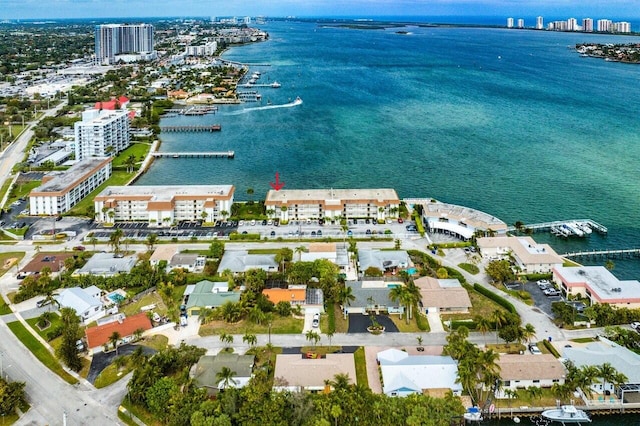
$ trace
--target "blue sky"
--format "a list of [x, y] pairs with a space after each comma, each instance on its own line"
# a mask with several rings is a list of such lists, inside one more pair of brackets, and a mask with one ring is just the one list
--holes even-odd
[[530, 16], [579, 17], [637, 18], [640, 14], [640, 0], [0, 0], [0, 19], [30, 19], [130, 17], [168, 16], [290, 16], [438, 16], [457, 15], [462, 16]]

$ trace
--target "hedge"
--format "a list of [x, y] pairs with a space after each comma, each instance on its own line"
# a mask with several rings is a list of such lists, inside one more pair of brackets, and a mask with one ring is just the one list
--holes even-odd
[[453, 320], [450, 327], [453, 331], [463, 326], [472, 331], [476, 330], [477, 326], [477, 325], [475, 321], [471, 321]]
[[473, 287], [477, 291], [487, 297], [494, 301], [512, 313], [517, 314], [515, 307], [511, 303], [501, 296], [485, 288], [476, 282]]
[[560, 355], [555, 348], [547, 339], [543, 340], [543, 344], [547, 350], [557, 358], [560, 358]]
[[430, 326], [428, 320], [425, 316], [420, 313], [416, 313], [415, 316], [417, 325], [420, 330], [425, 331], [430, 331]]
[[335, 311], [334, 306], [335, 302], [334, 301], [329, 299], [325, 308], [326, 313], [327, 311], [328, 319], [328, 333], [335, 333]]

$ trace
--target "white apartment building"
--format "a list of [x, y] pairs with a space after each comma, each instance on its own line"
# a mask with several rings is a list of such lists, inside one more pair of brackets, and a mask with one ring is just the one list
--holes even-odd
[[116, 55], [127, 54], [149, 54], [153, 52], [154, 42], [154, 34], [153, 26], [149, 24], [106, 24], [95, 26], [95, 53], [97, 62], [109, 64], [117, 62]]
[[190, 56], [207, 56], [214, 55], [217, 49], [217, 42], [213, 41], [207, 43], [203, 45], [191, 46], [187, 46], [185, 50], [185, 55]]
[[125, 149], [130, 145], [129, 123], [128, 110], [104, 110], [92, 109], [83, 112], [82, 121], [74, 123], [75, 131], [75, 149], [76, 159], [80, 160], [93, 157], [103, 157], [114, 156]]
[[577, 31], [578, 29], [577, 20], [574, 18], [569, 18], [567, 21], [567, 30], [570, 31]]
[[524, 19], [520, 18], [519, 20], [518, 18], [517, 25], [519, 29], [523, 29], [525, 25], [525, 23]]
[[231, 185], [183, 185], [181, 186], [110, 186], [104, 189], [94, 200], [97, 221], [102, 222], [131, 221], [143, 221], [148, 222], [150, 226], [163, 227], [171, 227], [175, 222], [203, 220], [207, 222], [212, 222], [230, 215], [235, 188]]
[[536, 29], [540, 30], [544, 29], [544, 19], [542, 16], [538, 16], [536, 19]]
[[265, 202], [266, 210], [272, 212], [271, 217], [278, 217], [283, 221], [303, 219], [331, 219], [340, 217], [349, 218], [370, 218], [382, 220], [388, 217], [397, 217], [400, 203], [397, 193], [394, 189], [311, 189], [307, 190], [269, 190]]
[[30, 205], [30, 215], [59, 215], [65, 213], [88, 195], [111, 176], [112, 167], [111, 163], [112, 157], [106, 158], [93, 158], [82, 160], [64, 172], [50, 173], [43, 178], [42, 185], [32, 190], [29, 195]]
[[611, 31], [613, 27], [613, 23], [611, 20], [605, 19], [601, 19], [597, 21], [597, 31], [600, 32], [609, 32]]
[[628, 22], [616, 22], [614, 25], [614, 31], [620, 33], [630, 33], [631, 31], [631, 24]]
[[593, 32], [594, 28], [593, 23], [593, 19], [589, 18], [586, 18], [582, 20], [582, 30], [586, 32]]
[[507, 19], [507, 28], [513, 28], [514, 26], [514, 18], [510, 17], [508, 18]]

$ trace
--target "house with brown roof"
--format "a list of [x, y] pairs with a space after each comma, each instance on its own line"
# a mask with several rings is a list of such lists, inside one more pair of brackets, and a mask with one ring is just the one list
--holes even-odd
[[422, 303], [425, 313], [432, 312], [461, 313], [466, 313], [472, 305], [467, 290], [463, 287], [457, 279], [440, 279], [424, 276], [413, 281], [419, 289], [422, 299]]
[[292, 306], [305, 304], [306, 298], [306, 285], [291, 285], [286, 288], [276, 288], [264, 289], [262, 292], [272, 303], [277, 304], [282, 301], [289, 302]]
[[551, 354], [540, 354], [542, 355], [526, 354], [521, 355], [515, 354], [501, 354], [497, 364], [500, 369], [500, 376], [502, 380], [502, 385], [496, 393], [496, 398], [507, 398], [504, 391], [507, 389], [514, 391], [532, 386], [544, 388], [549, 388], [555, 383], [564, 384], [566, 375], [564, 365]]
[[344, 272], [347, 268], [349, 264], [349, 259], [346, 246], [344, 244], [328, 243], [322, 242], [324, 243], [310, 243], [307, 251], [300, 254], [300, 260], [306, 262], [312, 262], [319, 259], [325, 259], [330, 261], [338, 266], [341, 272]]
[[86, 329], [87, 346], [97, 352], [107, 343], [114, 332], [118, 332], [120, 336], [120, 343], [127, 343], [138, 329], [145, 331], [152, 328], [152, 324], [146, 313], [143, 312], [126, 318], [121, 314], [115, 315], [112, 321], [98, 326], [91, 327]]
[[349, 378], [351, 383], [356, 384], [356, 378], [355, 363], [353, 354], [327, 354], [326, 358], [310, 359], [305, 358], [300, 354], [281, 354], [277, 356], [274, 377], [274, 385], [273, 389], [277, 391], [298, 391], [305, 390], [313, 392], [323, 391], [326, 387], [326, 381], [333, 381], [336, 374], [346, 374]]

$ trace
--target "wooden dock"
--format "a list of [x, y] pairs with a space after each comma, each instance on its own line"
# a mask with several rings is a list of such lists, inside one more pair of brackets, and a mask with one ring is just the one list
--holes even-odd
[[190, 126], [161, 126], [160, 128], [161, 132], [210, 132], [221, 131], [221, 125], [215, 124], [217, 125], [197, 126], [198, 125]]
[[590, 258], [617, 258], [621, 259], [628, 258], [640, 258], [640, 248], [630, 248], [632, 249], [602, 250], [598, 250], [578, 252], [573, 252], [567, 253], [560, 255], [563, 257]]
[[236, 156], [234, 151], [210, 151], [208, 152], [153, 152], [152, 156], [156, 158], [225, 158], [232, 159]]

